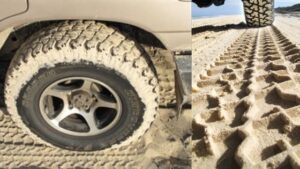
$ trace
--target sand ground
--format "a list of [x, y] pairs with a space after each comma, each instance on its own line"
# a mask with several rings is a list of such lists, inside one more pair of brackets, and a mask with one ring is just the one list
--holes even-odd
[[262, 28], [250, 28], [246, 27], [241, 17], [235, 16], [220, 17], [193, 21], [193, 105], [192, 109], [193, 115], [193, 147], [192, 168], [210, 169], [215, 168], [224, 169], [247, 168], [300, 168], [300, 94], [299, 90], [300, 74], [300, 50], [299, 46], [300, 34], [300, 18], [293, 15], [276, 15], [274, 26]]
[[49, 147], [45, 145], [36, 143], [27, 135], [22, 132], [22, 130], [18, 129], [9, 116], [4, 114], [5, 108], [0, 113], [0, 168], [21, 168], [32, 167], [55, 168], [73, 168], [77, 167], [84, 168], [127, 168], [131, 169], [136, 168], [150, 168], [154, 169], [163, 168], [189, 168], [191, 164], [190, 163], [191, 146], [190, 142], [191, 138], [191, 128], [190, 126], [192, 118], [191, 111], [187, 109], [177, 118], [175, 116], [175, 110], [171, 109], [160, 109], [158, 116], [148, 132], [139, 140], [129, 146], [117, 149], [111, 149], [102, 151], [86, 152], [77, 152], [64, 150], [62, 149]]

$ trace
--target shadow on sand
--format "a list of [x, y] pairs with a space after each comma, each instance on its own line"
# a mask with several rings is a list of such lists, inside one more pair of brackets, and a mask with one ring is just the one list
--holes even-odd
[[193, 35], [195, 34], [202, 33], [208, 31], [212, 31], [217, 32], [229, 30], [234, 29], [245, 29], [250, 28], [243, 22], [242, 22], [238, 24], [230, 24], [215, 26], [211, 25], [207, 25], [198, 27], [192, 29], [192, 33]]

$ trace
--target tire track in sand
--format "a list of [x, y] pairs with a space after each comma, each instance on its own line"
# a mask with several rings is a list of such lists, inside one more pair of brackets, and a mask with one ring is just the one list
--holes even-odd
[[31, 137], [23, 133], [12, 121], [9, 116], [5, 115], [1, 111], [0, 116], [0, 167], [6, 167], [10, 168], [21, 167], [35, 167], [58, 168], [72, 168], [76, 167], [91, 168], [119, 168], [117, 167], [126, 168], [135, 168], [137, 165], [138, 159], [145, 150], [144, 142], [140, 141], [133, 146], [129, 146], [117, 149], [91, 152], [80, 152], [64, 150], [62, 149], [49, 147], [45, 145], [36, 143]]
[[[219, 57], [226, 49], [227, 48], [245, 31], [241, 29], [238, 30], [228, 31], [225, 30], [230, 26], [220, 26], [219, 29], [224, 29], [224, 31], [206, 31], [194, 34], [192, 40], [192, 46], [193, 50], [192, 65], [193, 67], [197, 67], [199, 69], [194, 69], [192, 72], [192, 82], [193, 90], [195, 91], [199, 91], [199, 89], [196, 83], [199, 79], [199, 74], [201, 74], [205, 73], [205, 70], [209, 68], [214, 63], [215, 59]], [[224, 39], [227, 43], [220, 41], [220, 39]], [[234, 27], [238, 27], [240, 25], [233, 25]], [[201, 27], [206, 29], [205, 25]]]
[[298, 48], [292, 43], [275, 27], [267, 27], [259, 29], [257, 28], [247, 30], [244, 34], [240, 36], [232, 46], [216, 61], [214, 66], [207, 70], [207, 76], [202, 76], [197, 84], [201, 89], [194, 98], [193, 103], [193, 112], [194, 116], [193, 131], [195, 134], [193, 138], [193, 167], [204, 168], [287, 168], [300, 168], [300, 146], [297, 144], [300, 143], [300, 92], [296, 90], [299, 89], [300, 75], [300, 53]]
[[[172, 116], [174, 116], [172, 111], [168, 109], [164, 109], [159, 112], [159, 118], [154, 121], [154, 123], [148, 133], [141, 139], [128, 146], [112, 149], [107, 149], [99, 151], [87, 152], [81, 152], [65, 150], [58, 148], [49, 147], [45, 145], [36, 143], [33, 139], [16, 126], [9, 116], [0, 111], [0, 168], [28, 168], [32, 167], [45, 168], [126, 168], [130, 169], [141, 168], [154, 168], [166, 167], [189, 168], [190, 164], [189, 159], [189, 150], [186, 150], [189, 143], [190, 128], [189, 124], [191, 123], [190, 111], [186, 110], [184, 114], [177, 119]], [[184, 127], [181, 123], [187, 124]], [[168, 148], [172, 146], [172, 150]]]

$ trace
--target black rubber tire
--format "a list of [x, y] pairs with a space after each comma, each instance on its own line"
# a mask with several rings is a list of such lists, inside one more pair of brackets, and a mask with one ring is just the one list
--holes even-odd
[[274, 0], [243, 0], [245, 17], [248, 26], [258, 27], [262, 27], [272, 25], [272, 24], [274, 20]]
[[213, 4], [213, 0], [192, 0], [192, 2], [197, 4], [197, 6], [201, 8], [206, 7], [208, 7], [212, 5]]
[[[147, 62], [144, 55], [135, 42], [121, 33], [115, 28], [109, 27], [101, 23], [90, 21], [83, 22], [79, 21], [68, 21], [55, 24], [40, 31], [27, 40], [17, 52], [11, 63], [7, 74], [5, 86], [5, 98], [8, 111], [13, 119], [19, 127], [23, 129], [37, 142], [72, 150], [95, 150], [104, 149], [110, 147], [114, 148], [128, 145], [136, 141], [147, 131], [154, 120], [158, 103], [158, 89], [157, 79]], [[116, 127], [102, 134], [91, 137], [76, 137], [64, 134], [53, 129], [44, 122], [37, 107], [37, 100], [44, 87], [54, 80], [66, 76], [77, 76], [82, 75], [97, 79], [97, 78], [111, 87], [119, 94], [121, 100], [124, 104], [122, 118]]]
[[[106, 148], [123, 140], [133, 133], [133, 131], [140, 126], [143, 116], [144, 105], [133, 87], [126, 79], [119, 74], [104, 67], [95, 65], [92, 63], [84, 63], [80, 64], [57, 65], [53, 68], [41, 70], [32, 80], [25, 85], [20, 94], [18, 101], [18, 112], [25, 112], [22, 115], [23, 120], [31, 130], [45, 140], [56, 146], [72, 150], [97, 150]], [[122, 103], [122, 115], [116, 126], [106, 132], [98, 135], [86, 137], [73, 136], [59, 132], [50, 126], [44, 119], [41, 114], [38, 104], [27, 104], [30, 103], [38, 103], [42, 93], [47, 86], [58, 80], [72, 76], [77, 77], [86, 77], [104, 82], [116, 92], [120, 98]]]

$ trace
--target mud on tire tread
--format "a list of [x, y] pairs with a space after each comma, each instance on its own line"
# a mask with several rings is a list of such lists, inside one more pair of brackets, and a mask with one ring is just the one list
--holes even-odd
[[[17, 110], [17, 100], [22, 89], [40, 69], [53, 67], [59, 63], [68, 63], [91, 62], [97, 65], [104, 65], [109, 68], [114, 69], [127, 78], [130, 83], [136, 90], [143, 103], [146, 103], [143, 120], [139, 128], [134, 131], [133, 134], [123, 141], [119, 141], [119, 144], [112, 145], [112, 149], [128, 145], [140, 138], [149, 128], [153, 121], [157, 112], [158, 90], [157, 78], [155, 76], [144, 57], [144, 53], [140, 51], [134, 41], [122, 34], [116, 29], [94, 21], [65, 21], [50, 26], [38, 32], [26, 41], [17, 52], [11, 63], [7, 73], [5, 88], [5, 98], [8, 110], [14, 122], [22, 129], [26, 132], [37, 142], [53, 146], [35, 134], [26, 126]], [[68, 55], [69, 57], [64, 57]]]
[[243, 0], [244, 5], [244, 9], [245, 17], [246, 21], [249, 26], [257, 26], [261, 27], [265, 26], [272, 25], [272, 24], [274, 20], [274, 0]]

